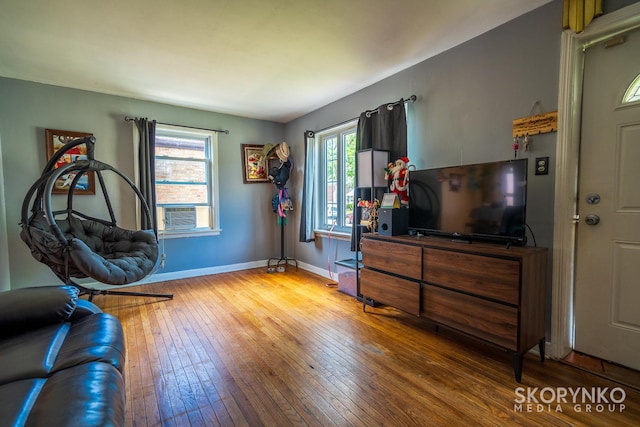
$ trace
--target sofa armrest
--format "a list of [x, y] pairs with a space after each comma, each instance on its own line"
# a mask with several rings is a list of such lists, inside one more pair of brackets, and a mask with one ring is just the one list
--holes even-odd
[[91, 302], [87, 300], [79, 298], [76, 303], [76, 307], [74, 311], [71, 315], [68, 320], [72, 322], [88, 315], [95, 314], [103, 312], [98, 306]]
[[8, 337], [51, 324], [63, 322], [68, 319], [76, 307], [79, 292], [74, 286], [45, 286], [43, 287], [32, 287], [0, 292], [0, 338]]

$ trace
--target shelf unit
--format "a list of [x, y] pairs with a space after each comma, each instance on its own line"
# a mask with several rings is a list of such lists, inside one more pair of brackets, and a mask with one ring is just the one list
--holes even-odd
[[[359, 261], [360, 242], [363, 235], [368, 227], [360, 225], [362, 217], [362, 209], [356, 206], [359, 198], [372, 201], [376, 198], [381, 200], [388, 187], [384, 172], [389, 162], [390, 150], [363, 149], [356, 152], [354, 196], [354, 208], [353, 225], [355, 232], [355, 259]], [[356, 266], [356, 288], [357, 298], [371, 305], [375, 305], [375, 301], [363, 299], [360, 290], [360, 262]]]

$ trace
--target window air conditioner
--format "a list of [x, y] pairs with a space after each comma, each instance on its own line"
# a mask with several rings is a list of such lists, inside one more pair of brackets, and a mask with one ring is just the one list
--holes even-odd
[[197, 223], [196, 220], [196, 206], [188, 206], [184, 207], [164, 207], [165, 217], [165, 230], [183, 230], [196, 228]]

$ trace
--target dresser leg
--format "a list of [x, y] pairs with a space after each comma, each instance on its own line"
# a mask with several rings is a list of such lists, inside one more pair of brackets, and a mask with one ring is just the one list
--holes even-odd
[[544, 363], [545, 357], [545, 340], [544, 336], [541, 340], [540, 338], [539, 344], [538, 344], [541, 362], [542, 363]]
[[521, 382], [522, 370], [523, 368], [524, 354], [520, 355], [516, 352], [515, 351], [512, 355], [514, 373], [515, 375], [515, 380], [519, 383]]

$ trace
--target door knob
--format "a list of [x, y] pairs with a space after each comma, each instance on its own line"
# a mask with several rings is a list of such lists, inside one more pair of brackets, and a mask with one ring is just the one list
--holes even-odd
[[585, 223], [588, 225], [596, 225], [600, 222], [600, 218], [598, 215], [594, 214], [588, 214], [585, 218]]

